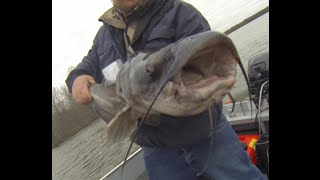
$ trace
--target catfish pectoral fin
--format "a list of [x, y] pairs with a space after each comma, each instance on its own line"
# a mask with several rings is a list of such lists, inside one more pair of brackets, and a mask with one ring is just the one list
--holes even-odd
[[126, 106], [121, 109], [113, 118], [108, 125], [107, 130], [107, 138], [108, 142], [115, 143], [120, 142], [124, 140], [130, 136], [134, 131], [136, 128], [138, 123], [137, 119], [142, 116], [142, 113], [135, 110], [126, 105]]

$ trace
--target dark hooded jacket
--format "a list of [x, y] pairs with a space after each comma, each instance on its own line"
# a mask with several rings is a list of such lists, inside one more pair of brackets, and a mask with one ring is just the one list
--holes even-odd
[[[95, 78], [97, 83], [103, 83], [104, 79], [101, 71], [111, 63], [119, 59], [124, 63], [127, 58], [126, 42], [124, 34], [128, 29], [128, 24], [134, 24], [135, 29], [133, 35], [130, 39], [130, 44], [134, 51], [149, 49], [156, 50], [164, 47], [180, 39], [191, 35], [210, 30], [210, 26], [201, 13], [188, 3], [178, 0], [141, 0], [140, 7], [135, 10], [130, 16], [123, 17], [125, 24], [118, 20], [116, 16], [116, 10], [112, 8], [102, 15], [99, 20], [103, 23], [96, 35], [93, 42], [93, 46], [88, 53], [72, 72], [67, 76], [66, 83], [70, 92], [74, 79], [81, 75], [89, 75]], [[161, 120], [160, 125], [156, 127], [143, 124], [140, 128], [137, 136], [136, 143], [142, 146], [151, 146], [168, 147], [187, 146], [209, 137], [210, 120], [208, 111], [204, 112], [190, 117], [175, 117], [167, 115], [161, 115]], [[212, 109], [214, 120], [219, 119], [222, 107], [220, 104]]]

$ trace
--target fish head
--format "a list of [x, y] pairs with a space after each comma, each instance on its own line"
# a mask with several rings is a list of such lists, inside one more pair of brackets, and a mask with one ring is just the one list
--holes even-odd
[[211, 105], [216, 102], [222, 101], [225, 95], [230, 92], [235, 83], [236, 77], [237, 63], [240, 59], [236, 48], [231, 39], [226, 35], [222, 33], [214, 31], [208, 31], [184, 38], [157, 51], [153, 52], [142, 52], [124, 64], [117, 76], [116, 85], [117, 83], [117, 93], [126, 99], [133, 107], [140, 111], [145, 111], [155, 97], [158, 92], [160, 93], [151, 111], [177, 116], [185, 116], [197, 114], [205, 110]]

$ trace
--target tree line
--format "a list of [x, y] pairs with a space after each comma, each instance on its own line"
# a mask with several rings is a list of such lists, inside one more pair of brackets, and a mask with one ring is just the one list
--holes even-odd
[[65, 85], [58, 87], [52, 87], [52, 148], [56, 147], [68, 139], [95, 120], [99, 117], [97, 113], [92, 109], [88, 106], [84, 105], [80, 105], [74, 102], [71, 94]]

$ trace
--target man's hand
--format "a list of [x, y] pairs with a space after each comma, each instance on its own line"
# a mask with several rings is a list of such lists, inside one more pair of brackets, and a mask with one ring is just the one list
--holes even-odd
[[94, 84], [96, 83], [93, 77], [88, 75], [81, 75], [74, 80], [72, 88], [72, 96], [76, 103], [82, 104], [84, 105], [89, 104], [92, 100], [89, 90], [90, 85]]

